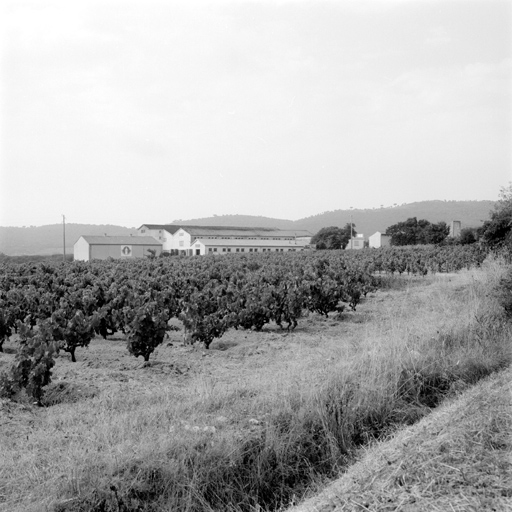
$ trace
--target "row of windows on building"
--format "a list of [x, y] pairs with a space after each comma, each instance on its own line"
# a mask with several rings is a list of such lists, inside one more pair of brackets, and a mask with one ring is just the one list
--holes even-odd
[[242, 237], [222, 236], [205, 236], [200, 238], [209, 239], [213, 239], [232, 240], [230, 239], [239, 240], [279, 240], [277, 241], [284, 240], [294, 240], [294, 238], [292, 237], [271, 237], [273, 238], [265, 237]]
[[[141, 233], [145, 233], [146, 231], [146, 229], [141, 229]], [[162, 230], [158, 230], [158, 233], [161, 234], [162, 234], [163, 231]], [[182, 236], [182, 233], [180, 233], [180, 236]]]
[[[211, 248], [211, 247], [207, 249], [209, 253], [221, 252], [217, 247]], [[248, 248], [248, 252], [259, 252], [259, 248]], [[245, 252], [245, 248], [236, 248], [235, 247], [234, 252]], [[262, 247], [261, 252], [272, 252], [272, 248], [263, 248]], [[232, 252], [232, 248], [222, 248], [222, 252]], [[286, 250], [281, 248], [277, 248], [273, 251], [276, 252], [284, 252]], [[288, 248], [290, 249], [286, 249], [288, 252], [289, 251], [293, 252], [297, 250], [293, 248]]]
[[[204, 236], [200, 238], [207, 239], [211, 239], [232, 240], [230, 239], [239, 240], [279, 240], [277, 241], [284, 240], [294, 240], [294, 238], [292, 237], [274, 237], [270, 238], [268, 237], [243, 237], [221, 236]], [[183, 237], [183, 233], [179, 233], [180, 238], [182, 235]]]
[[[231, 252], [231, 248], [224, 248], [223, 247], [222, 252]], [[256, 248], [249, 248], [249, 252], [256, 252], [259, 250]], [[214, 252], [217, 252], [217, 248], [215, 248], [209, 248], [209, 252], [212, 252], [212, 249], [213, 249], [213, 253]], [[184, 241], [179, 241], [179, 245], [180, 247], [184, 247]], [[261, 252], [271, 251], [271, 248], [267, 249], [263, 248]], [[244, 252], [244, 248], [241, 248], [241, 250], [237, 249], [236, 248], [236, 252]], [[276, 249], [276, 251], [284, 252], [284, 249]], [[290, 251], [294, 251], [297, 249], [287, 249]]]
[[[168, 241], [166, 237], [159, 236], [158, 239], [163, 241], [164, 242]], [[141, 233], [145, 233], [146, 231], [145, 229], [141, 229]], [[159, 233], [160, 235], [162, 232], [162, 230], [160, 230]]]

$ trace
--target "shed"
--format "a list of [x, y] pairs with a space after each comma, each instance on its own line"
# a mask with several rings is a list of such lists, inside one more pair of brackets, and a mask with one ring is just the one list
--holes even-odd
[[369, 239], [369, 247], [373, 248], [377, 248], [381, 247], [390, 246], [391, 237], [390, 235], [382, 234], [382, 233], [377, 231], [377, 232], [370, 236]]
[[95, 259], [99, 259], [103, 260], [108, 258], [119, 259], [141, 258], [150, 256], [154, 250], [154, 256], [159, 256], [162, 251], [162, 243], [152, 237], [146, 236], [92, 236], [82, 235], [74, 245], [74, 260], [87, 261]]
[[368, 239], [365, 238], [363, 234], [357, 234], [356, 236], [351, 238], [348, 242], [346, 249], [360, 250], [368, 246]]

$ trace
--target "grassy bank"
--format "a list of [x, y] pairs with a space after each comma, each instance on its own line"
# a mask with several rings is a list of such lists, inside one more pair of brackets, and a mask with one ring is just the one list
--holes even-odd
[[362, 451], [359, 461], [348, 469], [344, 475], [319, 494], [287, 512], [311, 512], [394, 511], [399, 509], [411, 511], [499, 511], [512, 510], [512, 461], [510, 456], [512, 449], [512, 369], [509, 367], [482, 380], [463, 394], [448, 400], [432, 413], [413, 426], [402, 429], [396, 436]]
[[[404, 424], [411, 424], [424, 416], [446, 396], [453, 395], [509, 363], [511, 330], [493, 293], [505, 269], [495, 260], [478, 270], [452, 275], [392, 278], [383, 289], [367, 299], [355, 312], [328, 319], [313, 315], [303, 319], [295, 332], [287, 334], [272, 326], [260, 333], [232, 331], [206, 351], [180, 346], [178, 334], [157, 351], [154, 362], [146, 366], [126, 354], [123, 340], [95, 341], [88, 350], [76, 355], [80, 362], [73, 364], [63, 357], [57, 361], [54, 383], [47, 396], [54, 404], [44, 409], [1, 402], [0, 443], [5, 448], [0, 455], [0, 511], [134, 511], [277, 510], [293, 503], [350, 464], [358, 448]], [[13, 354], [6, 353], [0, 362], [8, 363]]]

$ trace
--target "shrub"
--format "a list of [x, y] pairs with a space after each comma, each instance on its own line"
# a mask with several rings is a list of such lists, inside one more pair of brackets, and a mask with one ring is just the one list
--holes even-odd
[[60, 342], [59, 348], [71, 354], [72, 362], [76, 362], [75, 351], [77, 347], [87, 347], [95, 335], [95, 329], [99, 323], [99, 318], [96, 313], [90, 316], [86, 316], [81, 310], [75, 310], [69, 307], [59, 309], [52, 314], [51, 319], [51, 324], [53, 338]]
[[497, 290], [497, 294], [498, 300], [500, 304], [504, 310], [507, 317], [512, 319], [512, 269], [509, 269], [508, 273], [500, 280], [499, 286]]
[[18, 329], [20, 336], [20, 344], [13, 364], [8, 375], [0, 375], [0, 396], [14, 399], [23, 389], [39, 406], [44, 393], [43, 388], [51, 382], [52, 368], [55, 364], [54, 355], [59, 349], [57, 344], [53, 341], [50, 327], [48, 322], [40, 322], [34, 330], [29, 324], [19, 322]]
[[163, 342], [166, 332], [170, 327], [168, 326], [169, 312], [165, 309], [159, 308], [156, 302], [149, 302], [138, 308], [133, 308], [125, 307], [124, 312], [127, 323], [127, 333], [128, 339], [127, 346], [130, 353], [137, 357], [142, 355], [147, 362], [152, 352]]

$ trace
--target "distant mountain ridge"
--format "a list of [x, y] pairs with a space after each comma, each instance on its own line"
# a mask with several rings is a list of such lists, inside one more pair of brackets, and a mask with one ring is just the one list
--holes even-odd
[[[41, 255], [62, 254], [63, 250], [63, 228], [62, 224], [54, 224], [37, 227], [33, 226], [29, 227], [0, 227], [0, 252], [9, 256], [28, 255]], [[78, 224], [70, 223], [66, 225], [66, 254], [72, 254], [75, 242], [83, 235], [136, 235], [138, 231], [134, 228], [129, 228], [113, 225], [100, 225]]]
[[[442, 221], [449, 223], [453, 220], [460, 220], [463, 227], [478, 227], [487, 219], [494, 205], [494, 201], [425, 201], [396, 206], [370, 209], [358, 209], [329, 211], [295, 221], [258, 216], [236, 215], [225, 215], [169, 222], [164, 218], [162, 224], [217, 226], [265, 227], [292, 230], [307, 230], [314, 234], [323, 227], [332, 226], [342, 227], [352, 219], [358, 232], [368, 236], [378, 231], [383, 232], [390, 226], [411, 217], [415, 217], [435, 223]], [[37, 227], [0, 227], [0, 252], [9, 255], [38, 255], [62, 254], [63, 232], [61, 223]], [[66, 224], [66, 252], [72, 255], [74, 243], [83, 235], [137, 235], [136, 228], [128, 228], [123, 226], [109, 225], [71, 224]], [[141, 218], [140, 226], [148, 219]]]
[[341, 210], [329, 211], [294, 221], [257, 216], [235, 215], [226, 215], [186, 220], [175, 220], [170, 224], [217, 226], [236, 226], [275, 227], [281, 229], [304, 229], [315, 233], [323, 227], [332, 226], [342, 227], [352, 219], [358, 232], [369, 236], [377, 231], [384, 232], [390, 226], [411, 217], [415, 217], [435, 223], [442, 221], [449, 223], [453, 220], [460, 220], [463, 227], [477, 227], [489, 218], [489, 214], [494, 205], [494, 201], [447, 201], [433, 200], [380, 208]]

